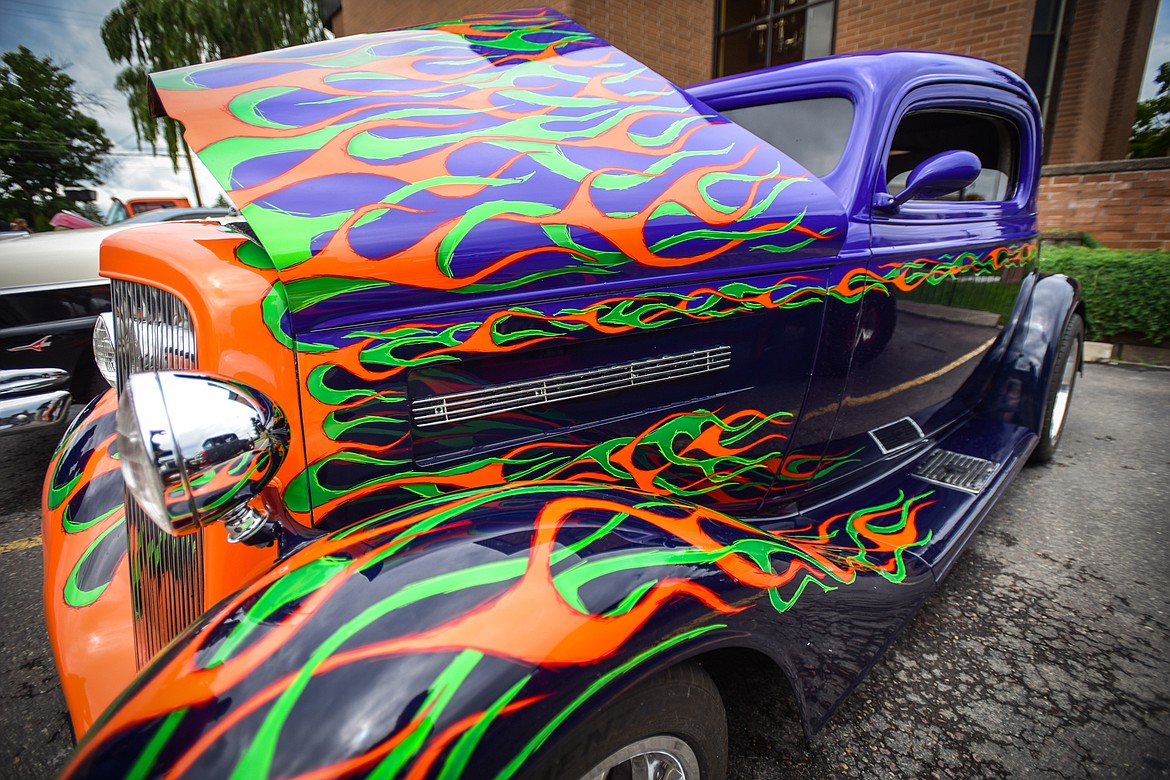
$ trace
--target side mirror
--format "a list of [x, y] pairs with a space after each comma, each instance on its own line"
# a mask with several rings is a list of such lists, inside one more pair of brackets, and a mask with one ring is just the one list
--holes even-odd
[[289, 447], [290, 430], [282, 411], [261, 392], [228, 379], [195, 372], [166, 371], [141, 373], [130, 376], [122, 393], [117, 414], [117, 429], [125, 482], [148, 516], [167, 533], [176, 536], [196, 531], [199, 526], [218, 521], [224, 522], [231, 542], [244, 541], [263, 528], [267, 517], [248, 506], [249, 500], [258, 495], [278, 469]]
[[953, 150], [936, 155], [922, 162], [910, 172], [905, 189], [895, 197], [887, 192], [878, 193], [874, 200], [874, 208], [895, 211], [905, 202], [913, 198], [933, 199], [972, 185], [981, 172], [981, 165], [977, 156], [969, 151]]

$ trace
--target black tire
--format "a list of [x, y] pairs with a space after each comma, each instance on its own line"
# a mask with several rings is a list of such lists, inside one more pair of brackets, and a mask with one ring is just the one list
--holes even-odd
[[[724, 780], [727, 766], [727, 727], [725, 711], [717, 688], [709, 676], [695, 663], [684, 663], [662, 672], [621, 696], [551, 748], [552, 752], [540, 759], [522, 776], [528, 780], [575, 780], [586, 777], [605, 762], [623, 763], [629, 754], [648, 750], [659, 757], [676, 752], [689, 767], [685, 780]], [[618, 765], [609, 777], [630, 777]]]
[[1079, 315], [1073, 314], [1065, 326], [1054, 361], [1045, 396], [1044, 414], [1039, 434], [1040, 440], [1033, 452], [1030, 461], [1035, 464], [1047, 463], [1053, 458], [1064, 430], [1081, 359], [1081, 349], [1084, 336], [1084, 323]]

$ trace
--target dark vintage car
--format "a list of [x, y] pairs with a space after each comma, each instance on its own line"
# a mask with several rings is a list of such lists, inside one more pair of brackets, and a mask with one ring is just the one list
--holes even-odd
[[109, 282], [98, 275], [98, 250], [103, 239], [124, 228], [159, 222], [227, 216], [228, 208], [159, 208], [124, 220], [116, 227], [63, 231], [38, 234], [23, 233], [0, 242], [0, 435], [63, 423], [73, 401], [87, 402], [109, 386], [99, 373], [92, 353], [93, 331], [98, 316], [110, 311]]
[[67, 433], [46, 479], [44, 527], [47, 615], [63, 686], [81, 742], [66, 775], [102, 777], [721, 777], [727, 762], [724, 702], [707, 668], [713, 659], [764, 658], [789, 680], [806, 733], [814, 735], [937, 586], [992, 505], [1026, 462], [1053, 456], [1080, 361], [1084, 317], [1074, 281], [1037, 273], [1038, 108], [1026, 84], [1001, 66], [959, 56], [911, 52], [831, 57], [679, 89], [557, 13], [539, 9], [341, 39], [153, 75], [155, 107], [184, 122], [187, 140], [241, 208], [246, 223], [168, 225], [115, 235], [103, 244], [102, 273], [111, 280], [117, 387], [88, 408]]

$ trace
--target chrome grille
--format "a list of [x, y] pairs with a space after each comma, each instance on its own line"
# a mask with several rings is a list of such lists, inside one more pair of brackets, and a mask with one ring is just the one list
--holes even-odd
[[595, 396], [618, 390], [722, 370], [730, 366], [730, 346], [718, 346], [685, 353], [518, 382], [484, 387], [476, 389], [417, 399], [411, 403], [412, 416], [419, 428], [470, 420], [548, 403]]
[[111, 289], [115, 326], [115, 362], [119, 383], [132, 373], [155, 370], [193, 368], [197, 366], [194, 333], [190, 315], [185, 305], [174, 295], [146, 285], [114, 279]]
[[[204, 577], [201, 532], [182, 537], [173, 537], [157, 527], [127, 492], [126, 499], [126, 521], [137, 663], [141, 667], [203, 612]], [[115, 360], [119, 387], [127, 376], [140, 371], [197, 368], [194, 332], [190, 315], [184, 304], [170, 293], [138, 283], [114, 280], [111, 287], [114, 318]]]

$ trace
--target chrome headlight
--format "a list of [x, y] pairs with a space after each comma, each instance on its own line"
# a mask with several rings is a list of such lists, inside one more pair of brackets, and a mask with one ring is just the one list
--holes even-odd
[[100, 315], [96, 320], [93, 332], [93, 354], [100, 373], [111, 387], [116, 387], [116, 366], [114, 332], [114, 319], [112, 313], [107, 312]]
[[146, 513], [162, 529], [173, 536], [189, 533], [201, 526], [222, 519], [229, 530], [229, 541], [242, 541], [262, 527], [265, 517], [246, 505], [267, 485], [287, 454], [290, 430], [282, 411], [262, 393], [239, 383], [204, 373], [172, 371], [134, 374], [126, 381], [117, 412], [117, 429], [125, 482]]

